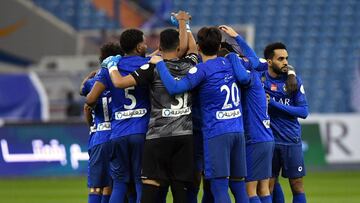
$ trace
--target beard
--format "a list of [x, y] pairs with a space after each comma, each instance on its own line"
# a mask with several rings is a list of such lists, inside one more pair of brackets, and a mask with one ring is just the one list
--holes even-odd
[[276, 66], [273, 66], [272, 68], [275, 73], [279, 75], [282, 75], [287, 74], [288, 70], [288, 67], [286, 66], [284, 66], [280, 68]]

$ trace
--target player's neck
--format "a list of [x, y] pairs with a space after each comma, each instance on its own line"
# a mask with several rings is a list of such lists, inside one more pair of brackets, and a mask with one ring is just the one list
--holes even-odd
[[216, 55], [210, 55], [212, 56], [201, 54], [202, 60], [204, 63], [209, 60], [214, 59], [218, 56]]
[[161, 53], [163, 58], [164, 59], [169, 60], [178, 58], [177, 53], [176, 51], [172, 52], [163, 52]]

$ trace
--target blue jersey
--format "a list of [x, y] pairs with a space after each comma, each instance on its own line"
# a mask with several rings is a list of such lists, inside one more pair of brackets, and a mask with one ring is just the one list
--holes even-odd
[[241, 101], [243, 112], [244, 124], [246, 143], [251, 144], [262, 142], [274, 141], [274, 138], [270, 126], [270, 119], [267, 112], [267, 105], [265, 92], [261, 82], [260, 77], [261, 73], [254, 70], [250, 72], [250, 83], [241, 89], [242, 97]]
[[[304, 119], [307, 115], [307, 103], [304, 88], [301, 80], [297, 76], [297, 80], [298, 86], [297, 91], [289, 95], [286, 90], [286, 85], [287, 75], [284, 75], [277, 78], [272, 78], [267, 72], [263, 72], [261, 78], [264, 84], [264, 88], [266, 92], [270, 97], [269, 107], [268, 112], [270, 117], [271, 123], [271, 129], [272, 129], [276, 144], [301, 144], [301, 127], [298, 121], [298, 117], [303, 117]], [[305, 111], [302, 116], [297, 115], [296, 111], [298, 110], [293, 107], [299, 107]]]
[[204, 138], [205, 139], [228, 133], [244, 133], [242, 118], [241, 120], [241, 112], [240, 97], [241, 99], [240, 91], [233, 73], [232, 66], [226, 58], [218, 57], [217, 58], [209, 60], [204, 63], [200, 63], [195, 67], [189, 70], [189, 72], [185, 78], [190, 82], [192, 88], [198, 86], [197, 91], [198, 89], [197, 101], [194, 102], [196, 106], [200, 108], [200, 111], [195, 113], [202, 118], [202, 130]]
[[[112, 114], [111, 107], [111, 95], [109, 90], [105, 90], [100, 96], [93, 111], [94, 123], [95, 124], [94, 129], [95, 132], [92, 134], [88, 147], [89, 149], [96, 145], [101, 144], [108, 141], [110, 139], [111, 131], [111, 112]], [[84, 84], [82, 91], [82, 95], [87, 95], [91, 90], [95, 82], [94, 78], [87, 80]]]
[[[149, 111], [150, 105], [148, 93], [148, 88], [139, 86], [122, 89], [114, 87], [107, 69], [106, 68], [102, 68], [95, 79], [105, 85], [107, 89], [109, 89], [112, 95], [112, 105], [113, 109], [112, 116], [112, 132], [111, 139], [122, 136], [125, 136], [135, 134], [145, 134], [147, 131], [149, 119]], [[121, 58], [118, 64], [118, 69], [121, 75], [125, 76], [133, 72], [148, 62], [148, 58], [137, 56], [126, 56]]]

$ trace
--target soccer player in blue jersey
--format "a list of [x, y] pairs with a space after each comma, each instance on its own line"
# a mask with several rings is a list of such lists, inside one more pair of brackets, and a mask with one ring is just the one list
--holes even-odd
[[[234, 76], [231, 63], [225, 58], [217, 56], [221, 41], [221, 34], [219, 29], [215, 27], [204, 27], [197, 33], [198, 47], [203, 62], [190, 69], [186, 76], [179, 80], [175, 80], [168, 71], [165, 64], [159, 56], [153, 56], [149, 62], [154, 63], [167, 90], [171, 94], [178, 94], [192, 89], [198, 87], [202, 120], [202, 130], [204, 138], [203, 142], [204, 150], [204, 168], [205, 178], [210, 180], [210, 186], [216, 203], [219, 202], [226, 203], [231, 201], [228, 193], [229, 181], [230, 183], [230, 188], [233, 189], [236, 201], [239, 202], [245, 192], [242, 193], [238, 191], [238, 184], [242, 178], [246, 176], [244, 131], [241, 117], [240, 92]], [[239, 82], [247, 83], [249, 78], [246, 76]]]
[[[141, 162], [145, 137], [149, 120], [149, 111], [150, 105], [148, 95], [148, 88], [144, 87], [132, 87], [124, 89], [115, 88], [112, 82], [107, 68], [102, 68], [99, 73], [95, 76], [96, 81], [93, 88], [87, 97], [86, 103], [92, 107], [95, 103], [95, 98], [106, 89], [109, 89], [112, 95], [113, 119], [111, 123], [112, 131], [110, 138], [111, 142], [110, 167], [111, 173], [113, 180], [113, 191], [110, 198], [110, 203], [119, 202], [123, 202], [130, 182], [134, 182], [136, 191], [136, 201], [140, 202], [142, 186], [141, 179]], [[142, 31], [135, 29], [128, 29], [123, 32], [120, 37], [120, 45], [125, 54], [119, 62], [118, 67], [121, 74], [126, 75], [131, 73], [136, 70], [141, 66], [148, 62], [148, 58], [144, 58], [146, 49], [145, 39]], [[128, 201], [133, 201], [132, 195]]]
[[[258, 72], [253, 65], [267, 68], [267, 64], [266, 60], [259, 60], [254, 51], [250, 48], [242, 37], [232, 28], [225, 25], [218, 27], [227, 34], [235, 39], [239, 46], [243, 55], [249, 60], [242, 59], [241, 61], [245, 67], [248, 67], [248, 73], [250, 77], [250, 81], [248, 84], [241, 86], [241, 101], [243, 112], [244, 124], [246, 143], [246, 155], [247, 171], [246, 184], [247, 192], [249, 197], [250, 203], [271, 203], [272, 201], [269, 189], [269, 180], [271, 176], [271, 166], [274, 147], [274, 138], [270, 126], [270, 119], [267, 113], [267, 102], [265, 92], [260, 79], [261, 73]], [[238, 56], [232, 53], [227, 56], [233, 64], [237, 62], [233, 59]], [[237, 78], [241, 76], [240, 70], [234, 70]]]
[[273, 158], [273, 162], [272, 177], [270, 183], [270, 189], [272, 190], [276, 178], [278, 177], [281, 169], [283, 177], [288, 178], [293, 195], [293, 203], [302, 203], [306, 202], [303, 183], [303, 176], [305, 176], [305, 172], [304, 159], [302, 150], [301, 127], [298, 121], [298, 118], [306, 118], [308, 114], [308, 106], [303, 85], [301, 79], [297, 76], [297, 89], [293, 92], [288, 91], [285, 83], [287, 78], [288, 66], [288, 53], [286, 47], [283, 43], [278, 42], [267, 45], [264, 51], [264, 56], [268, 63], [268, 71], [263, 74], [261, 79], [263, 82], [266, 93], [269, 95], [268, 110], [271, 122], [271, 127], [275, 140], [275, 148]]
[[[149, 86], [151, 98], [151, 113], [149, 126], [144, 147], [144, 153], [142, 169], [143, 187], [143, 191], [142, 202], [158, 202], [159, 191], [161, 187], [166, 187], [171, 186], [174, 202], [187, 202], [187, 188], [193, 181], [193, 142], [191, 112], [191, 94], [187, 92], [172, 96], [168, 94], [154, 65], [145, 64], [137, 70], [128, 76], [122, 77], [116, 69], [109, 67], [110, 75], [115, 86], [121, 88], [126, 88], [130, 86]], [[185, 23], [191, 17], [185, 12], [181, 11], [175, 16], [180, 24], [179, 32], [174, 29], [166, 29], [160, 33], [160, 45], [159, 49], [173, 75], [180, 77], [184, 76], [192, 66], [197, 64], [197, 49], [195, 41], [191, 33], [186, 33]], [[187, 49], [189, 45], [188, 54], [184, 57], [178, 58], [179, 50], [183, 47]]]
[[[90, 131], [91, 134], [88, 147], [89, 156], [88, 169], [88, 180], [89, 194], [88, 203], [108, 203], [111, 192], [111, 186], [112, 184], [109, 167], [109, 152], [110, 144], [109, 140], [111, 133], [111, 107], [110, 103], [111, 99], [111, 94], [107, 89], [97, 98], [96, 105], [92, 110], [86, 103], [84, 106], [84, 115], [86, 116], [86, 120], [89, 126], [91, 126]], [[100, 63], [109, 56], [119, 54], [121, 54], [121, 50], [119, 45], [111, 43], [102, 46], [101, 49]], [[91, 72], [84, 80], [80, 88], [80, 94], [85, 97], [91, 90], [95, 82], [94, 76], [96, 72]]]

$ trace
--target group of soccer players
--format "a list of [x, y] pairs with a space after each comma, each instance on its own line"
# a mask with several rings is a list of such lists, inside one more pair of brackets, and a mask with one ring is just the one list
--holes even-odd
[[[280, 203], [285, 201], [277, 178], [281, 169], [283, 177], [288, 178], [293, 194], [293, 202], [300, 203], [306, 202], [302, 179], [305, 174], [305, 170], [301, 142], [301, 129], [297, 117], [306, 118], [308, 111], [304, 89], [301, 81], [295, 74], [294, 70], [289, 70], [288, 55], [285, 45], [281, 43], [270, 43], [264, 50], [265, 60], [258, 57], [241, 36], [228, 26], [204, 27], [199, 30], [196, 43], [189, 26], [191, 16], [186, 12], [180, 11], [172, 15], [172, 22], [178, 29], [165, 29], [160, 34], [159, 49], [146, 58], [146, 46], [143, 32], [137, 29], [127, 29], [120, 35], [120, 45], [112, 43], [101, 46], [101, 69], [88, 75], [84, 80], [79, 91], [86, 99], [84, 114], [90, 127], [88, 181], [90, 203], [121, 203], [125, 201], [148, 203], [165, 202], [169, 186], [173, 195], [173, 201], [177, 203], [196, 202], [202, 175], [204, 190], [202, 202], [226, 203], [231, 202], [228, 192], [229, 187], [237, 202], [266, 203], [273, 202]], [[236, 53], [229, 44], [222, 43], [222, 32], [235, 39], [242, 52]]]

